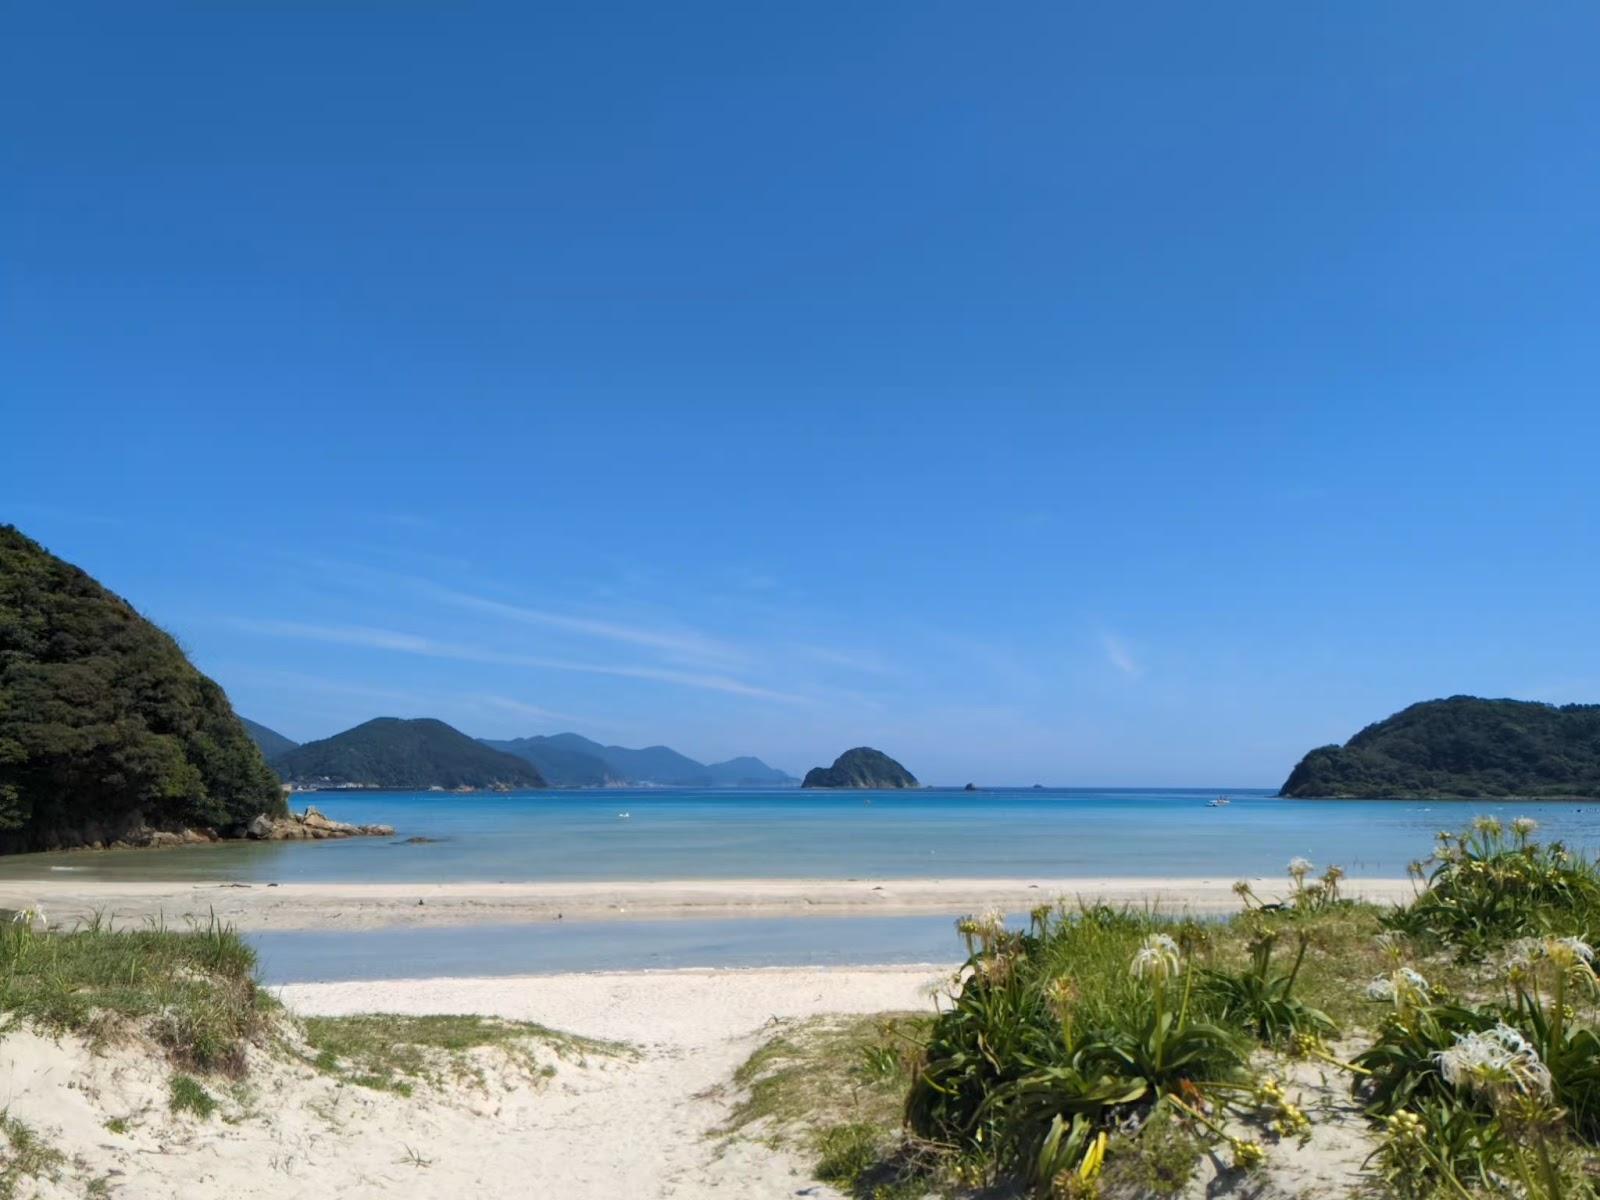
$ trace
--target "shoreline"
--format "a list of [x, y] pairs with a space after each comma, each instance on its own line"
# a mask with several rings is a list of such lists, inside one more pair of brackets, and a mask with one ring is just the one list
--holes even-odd
[[[1040, 877], [999, 879], [742, 879], [488, 883], [252, 883], [233, 881], [0, 880], [0, 908], [43, 907], [54, 925], [67, 925], [99, 915], [119, 925], [156, 921], [207, 920], [213, 915], [243, 932], [314, 930], [318, 931], [534, 923], [562, 920], [587, 922], [689, 918], [961, 915], [996, 907], [1015, 912], [1058, 901], [1158, 907], [1178, 913], [1221, 915], [1241, 909], [1231, 878]], [[1349, 878], [1340, 889], [1349, 898], [1393, 904], [1415, 895], [1411, 880]], [[1250, 878], [1249, 882], [1264, 901], [1280, 897], [1288, 888], [1281, 876]]]

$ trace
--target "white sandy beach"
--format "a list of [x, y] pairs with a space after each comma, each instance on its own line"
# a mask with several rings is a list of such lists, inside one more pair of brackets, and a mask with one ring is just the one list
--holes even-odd
[[[777, 879], [611, 882], [471, 883], [341, 883], [119, 882], [83, 879], [64, 871], [59, 879], [0, 881], [0, 908], [43, 906], [57, 924], [101, 914], [119, 925], [159, 918], [171, 922], [214, 915], [243, 931], [296, 930], [360, 930], [390, 927], [644, 918], [836, 915], [953, 915], [995, 907], [1017, 912], [1056, 901], [1159, 906], [1169, 912], [1224, 913], [1239, 909], [1231, 877], [1149, 879], [1096, 877], [1086, 878], [785, 880]], [[1411, 898], [1414, 886], [1406, 879], [1349, 879], [1342, 885], [1346, 895], [1385, 904]], [[1281, 877], [1251, 880], [1259, 895], [1268, 899], [1284, 891]]]

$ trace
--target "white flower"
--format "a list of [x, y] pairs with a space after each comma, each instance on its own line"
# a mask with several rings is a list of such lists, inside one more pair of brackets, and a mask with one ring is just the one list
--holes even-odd
[[1547, 955], [1556, 958], [1561, 950], [1586, 963], [1592, 963], [1596, 955], [1592, 946], [1578, 937], [1570, 936], [1549, 939], [1546, 949]]
[[1369, 999], [1377, 1001], [1392, 1001], [1399, 1007], [1427, 1002], [1430, 994], [1430, 986], [1422, 975], [1410, 967], [1400, 966], [1389, 975], [1376, 977], [1367, 985], [1366, 994]]
[[1003, 931], [1005, 924], [1005, 914], [1003, 910], [998, 908], [991, 908], [986, 910], [977, 917], [977, 923], [981, 929], [993, 935]]
[[1313, 868], [1313, 864], [1307, 859], [1297, 855], [1291, 859], [1287, 865], [1287, 873], [1297, 881], [1302, 880]]
[[1540, 1059], [1537, 1052], [1521, 1034], [1502, 1022], [1486, 1031], [1458, 1035], [1454, 1046], [1435, 1055], [1441, 1074], [1454, 1086], [1482, 1092], [1492, 1097], [1510, 1092], [1548, 1097], [1552, 1086], [1550, 1072]]
[[1148, 937], [1132, 959], [1130, 966], [1130, 974], [1137, 979], [1153, 978], [1159, 982], [1168, 979], [1180, 970], [1180, 953], [1177, 944], [1170, 936], [1163, 934], [1153, 934]]
[[1507, 948], [1506, 966], [1526, 968], [1541, 960], [1551, 961], [1561, 969], [1570, 970], [1592, 964], [1596, 955], [1592, 945], [1577, 937], [1552, 937], [1542, 938], [1524, 937], [1511, 942]]
[[1512, 823], [1512, 829], [1519, 838], [1525, 839], [1538, 829], [1538, 822], [1532, 818], [1524, 817], [1518, 817]]

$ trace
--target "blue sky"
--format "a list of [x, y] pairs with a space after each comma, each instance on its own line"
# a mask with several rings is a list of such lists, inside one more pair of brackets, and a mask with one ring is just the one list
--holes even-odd
[[797, 772], [865, 741], [938, 783], [1277, 785], [1300, 753], [1417, 699], [1459, 692], [1600, 701], [1600, 492], [1595, 482], [1600, 366], [1600, 11], [1591, 4], [1015, 4], [163, 4], [6, 5], [0, 27], [0, 515], [100, 577], [174, 632], [247, 714], [304, 739], [377, 715], [436, 715], [483, 736], [575, 730], [629, 744], [663, 741], [705, 759], [750, 752]]

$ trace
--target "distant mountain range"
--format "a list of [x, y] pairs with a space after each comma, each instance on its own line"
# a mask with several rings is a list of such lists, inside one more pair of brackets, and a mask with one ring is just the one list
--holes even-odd
[[264, 725], [241, 718], [246, 732], [285, 781], [301, 786], [366, 786], [388, 788], [676, 786], [681, 787], [762, 787], [798, 785], [798, 779], [749, 756], [706, 765], [662, 745], [638, 749], [603, 745], [573, 733], [502, 740], [474, 739], [441, 721], [426, 719], [379, 718], [326, 739], [301, 745]]
[[270, 763], [286, 782], [302, 786], [364, 786], [395, 789], [463, 788], [502, 790], [546, 787], [546, 780], [531, 763], [484, 745], [437, 719], [378, 718], [326, 739], [306, 743], [273, 757]]
[[620, 785], [641, 785], [698, 787], [736, 787], [795, 786], [800, 780], [753, 757], [744, 756], [712, 764], [701, 763], [663, 745], [638, 749], [603, 745], [573, 733], [503, 740], [482, 739], [484, 744], [526, 760], [537, 768], [553, 786], [566, 787]]

